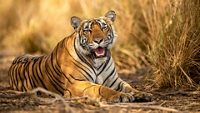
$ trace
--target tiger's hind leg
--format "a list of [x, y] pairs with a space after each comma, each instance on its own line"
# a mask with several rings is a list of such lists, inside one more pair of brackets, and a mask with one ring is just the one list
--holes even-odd
[[116, 91], [104, 86], [92, 83], [88, 81], [77, 81], [75, 82], [69, 86], [68, 87], [68, 91], [70, 91], [70, 95], [73, 97], [80, 97], [87, 96], [91, 98], [99, 101], [116, 102], [133, 102], [134, 100], [134, 96], [133, 96], [129, 93], [125, 93]]

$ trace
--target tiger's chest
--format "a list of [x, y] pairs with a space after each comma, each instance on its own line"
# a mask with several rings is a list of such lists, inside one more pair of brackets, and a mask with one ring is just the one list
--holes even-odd
[[101, 67], [97, 70], [96, 68], [96, 74], [94, 83], [102, 85], [105, 84], [106, 81], [109, 81], [110, 78], [111, 80], [113, 75], [114, 77], [114, 74], [117, 74], [113, 72], [116, 71], [115, 68], [114, 64], [111, 60], [103, 65], [101, 65]]

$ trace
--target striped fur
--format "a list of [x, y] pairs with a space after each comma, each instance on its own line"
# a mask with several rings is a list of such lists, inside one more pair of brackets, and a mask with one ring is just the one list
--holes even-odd
[[114, 29], [112, 25], [115, 19], [115, 11], [110, 11], [103, 17], [86, 20], [82, 20], [77, 17], [72, 17], [71, 23], [75, 30], [73, 34], [59, 42], [50, 55], [44, 56], [37, 56], [25, 55], [17, 57], [13, 62], [9, 70], [10, 82], [11, 87], [15, 90], [22, 91], [29, 91], [34, 88], [41, 87], [46, 89], [57, 93], [62, 95], [66, 97], [75, 97], [88, 96], [97, 100], [103, 101], [120, 102], [129, 102], [134, 101], [134, 97], [130, 93], [135, 91], [132, 87], [120, 78], [118, 76], [113, 60], [111, 56], [110, 50], [113, 44], [117, 37], [116, 37]]

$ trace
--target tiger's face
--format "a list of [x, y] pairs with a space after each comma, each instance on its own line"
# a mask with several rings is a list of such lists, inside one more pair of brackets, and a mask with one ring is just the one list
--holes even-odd
[[77, 33], [77, 39], [76, 39], [79, 46], [80, 46], [78, 50], [82, 53], [86, 55], [89, 55], [96, 59], [100, 59], [102, 58], [109, 57], [110, 55], [110, 50], [116, 38], [115, 32], [112, 24], [114, 22], [116, 15], [114, 11], [108, 11], [104, 17], [102, 17], [96, 18], [82, 21], [80, 18], [76, 17], [75, 16], [71, 18], [71, 23]]

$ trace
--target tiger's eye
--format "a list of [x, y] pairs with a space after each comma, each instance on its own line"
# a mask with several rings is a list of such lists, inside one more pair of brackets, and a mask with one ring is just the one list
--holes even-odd
[[83, 33], [86, 34], [90, 33], [92, 31], [90, 30], [83, 30]]
[[82, 44], [86, 44], [87, 40], [87, 38], [83, 38], [82, 40]]

